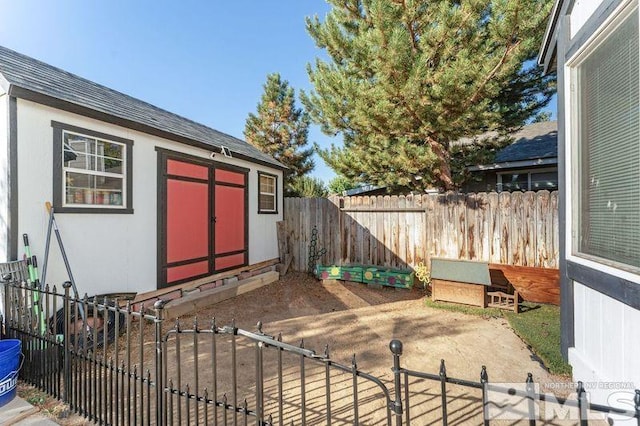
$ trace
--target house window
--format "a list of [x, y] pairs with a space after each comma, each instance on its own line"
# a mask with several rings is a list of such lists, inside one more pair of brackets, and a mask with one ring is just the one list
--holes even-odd
[[258, 171], [259, 187], [259, 201], [258, 199], [259, 206], [258, 213], [277, 213], [277, 176], [264, 173]]
[[497, 176], [497, 192], [507, 191], [509, 192], [518, 191], [534, 191], [545, 190], [552, 191], [558, 189], [558, 174], [557, 169], [522, 170], [500, 173]]
[[54, 148], [56, 154], [54, 158], [54, 206], [57, 212], [110, 212], [131, 213], [131, 151], [132, 141], [54, 122]]
[[639, 68], [638, 17], [636, 8], [632, 13], [622, 16], [604, 30], [601, 36], [591, 43], [572, 68], [572, 76], [575, 82], [577, 100], [575, 108], [572, 112], [574, 124], [573, 136], [576, 140], [573, 156], [578, 177], [574, 182], [574, 252], [582, 256], [633, 271], [638, 271], [640, 267], [640, 137]]

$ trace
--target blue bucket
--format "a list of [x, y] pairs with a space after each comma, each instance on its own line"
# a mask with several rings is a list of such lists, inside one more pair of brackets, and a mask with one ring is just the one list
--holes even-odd
[[8, 339], [4, 340], [0, 340], [0, 407], [10, 402], [15, 397], [18, 374], [20, 369], [21, 347], [21, 341], [17, 339]]

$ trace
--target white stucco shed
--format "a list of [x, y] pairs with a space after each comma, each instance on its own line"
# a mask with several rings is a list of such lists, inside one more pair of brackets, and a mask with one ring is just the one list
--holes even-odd
[[[23, 257], [22, 234], [28, 234], [32, 251], [42, 265], [48, 221], [45, 202], [51, 202], [79, 291], [90, 295], [120, 292], [144, 292], [228, 270], [277, 258], [276, 222], [282, 219], [284, 165], [243, 141], [0, 46], [0, 233], [0, 262]], [[58, 286], [68, 278], [57, 245], [52, 238], [46, 283]]]

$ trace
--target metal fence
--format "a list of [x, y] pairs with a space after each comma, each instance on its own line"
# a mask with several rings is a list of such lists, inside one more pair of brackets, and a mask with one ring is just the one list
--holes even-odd
[[[260, 323], [254, 332], [237, 328], [234, 324], [219, 326], [214, 320], [167, 323], [163, 318], [163, 302], [158, 302], [150, 309], [100, 297], [78, 299], [70, 295], [70, 283], [63, 284], [63, 293], [54, 288], [35, 289], [16, 273], [5, 284], [4, 337], [21, 339], [25, 359], [20, 378], [66, 403], [72, 411], [98, 424], [121, 425], [193, 425], [289, 425], [434, 424], [488, 424], [495, 420], [524, 420], [530, 424], [550, 423], [545, 413], [560, 413], [580, 424], [586, 424], [599, 413], [618, 416], [640, 426], [640, 390], [630, 390], [631, 405], [627, 410], [589, 403], [584, 386], [580, 383], [574, 398], [560, 398], [540, 392], [530, 374], [523, 384], [491, 383], [485, 367], [479, 369], [478, 382], [449, 377], [443, 360], [438, 375], [411, 370], [401, 367], [402, 342], [391, 340], [391, 375], [377, 377], [360, 370], [354, 355], [350, 363], [342, 364], [331, 358], [328, 347], [319, 353], [304, 347], [304, 343], [286, 344], [280, 336], [271, 336], [263, 332]], [[560, 408], [549, 411], [545, 404]]]

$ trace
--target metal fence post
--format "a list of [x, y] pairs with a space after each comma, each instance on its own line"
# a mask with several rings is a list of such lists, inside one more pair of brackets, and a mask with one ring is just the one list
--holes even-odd
[[401, 384], [400, 356], [402, 355], [403, 345], [400, 340], [392, 340], [389, 345], [389, 347], [393, 355], [393, 366], [392, 370], [394, 375], [395, 401], [390, 402], [390, 406], [396, 417], [396, 426], [402, 426], [402, 419], [403, 409], [402, 405]]
[[63, 303], [64, 307], [64, 312], [63, 343], [64, 347], [63, 368], [63, 380], [64, 386], [63, 401], [67, 404], [69, 404], [71, 399], [71, 383], [70, 336], [70, 322], [71, 318], [70, 293], [70, 289], [72, 285], [70, 281], [63, 282], [64, 294], [64, 299]]
[[483, 407], [482, 405], [483, 416], [484, 420], [483, 421], [485, 426], [489, 426], [489, 419], [488, 404], [487, 389], [489, 380], [487, 371], [486, 366], [482, 365], [480, 376], [480, 381], [482, 385], [482, 401]]
[[638, 426], [640, 426], [640, 390], [636, 389], [635, 391], [634, 402], [636, 414], [636, 419]]
[[528, 372], [526, 382], [527, 401], [528, 405], [529, 425], [534, 426], [536, 425], [535, 400], [535, 385], [533, 379], [532, 373]]
[[441, 358], [441, 362], [439, 374], [441, 382], [441, 395], [442, 407], [443, 425], [448, 425], [447, 403], [446, 388], [447, 375], [446, 371], [445, 360]]
[[579, 422], [581, 426], [584, 426], [588, 425], [587, 413], [588, 405], [587, 397], [585, 389], [582, 381], [578, 381], [577, 392], [578, 405], [579, 417]]
[[156, 425], [161, 426], [164, 424], [164, 392], [163, 369], [163, 357], [162, 332], [163, 312], [165, 304], [164, 300], [159, 300], [154, 303], [154, 308], [156, 312], [156, 317], [154, 321], [155, 329], [156, 361], [155, 359], [156, 391]]

